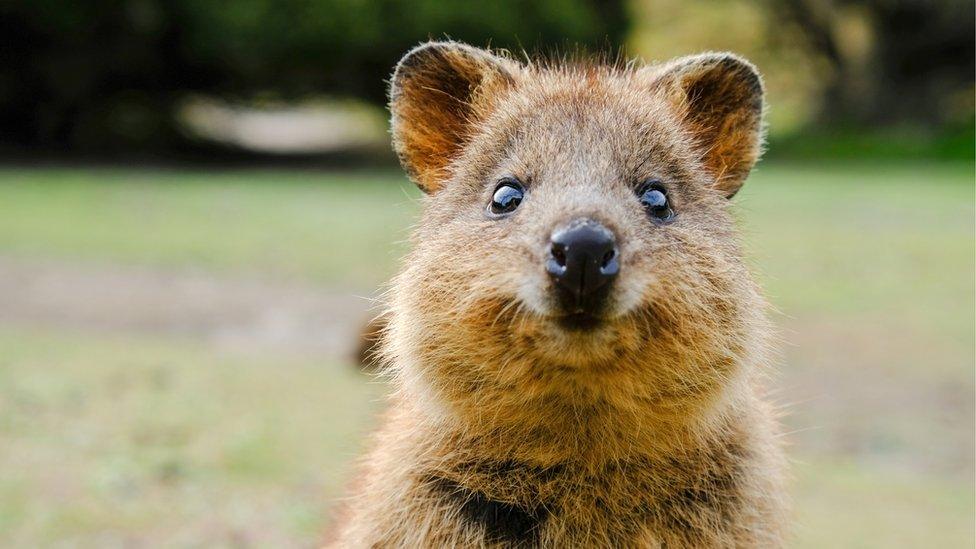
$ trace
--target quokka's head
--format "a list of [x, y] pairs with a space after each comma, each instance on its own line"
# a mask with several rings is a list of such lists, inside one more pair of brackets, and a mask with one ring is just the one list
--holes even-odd
[[525, 62], [455, 42], [433, 42], [409, 51], [396, 68], [390, 90], [393, 142], [403, 165], [425, 194], [423, 217], [414, 235], [414, 248], [394, 286], [394, 310], [387, 346], [405, 377], [436, 389], [449, 400], [551, 397], [553, 392], [578, 394], [597, 389], [663, 399], [707, 393], [731, 378], [755, 349], [762, 303], [740, 258], [728, 205], [758, 158], [762, 145], [763, 85], [753, 65], [731, 54], [703, 54], [645, 67], [582, 62]]

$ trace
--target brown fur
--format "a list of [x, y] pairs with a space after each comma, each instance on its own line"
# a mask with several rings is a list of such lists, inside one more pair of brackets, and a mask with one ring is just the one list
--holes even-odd
[[363, 371], [373, 371], [380, 367], [381, 363], [381, 345], [382, 335], [387, 325], [387, 319], [385, 314], [381, 314], [370, 319], [361, 330], [358, 341], [358, 345], [352, 357]]
[[[412, 251], [393, 285], [383, 346], [396, 392], [337, 535], [338, 546], [776, 547], [784, 542], [783, 460], [772, 412], [760, 397], [757, 378], [766, 361], [768, 332], [763, 301], [741, 259], [727, 198], [738, 190], [761, 151], [763, 97], [761, 81], [752, 65], [730, 54], [706, 54], [648, 67], [589, 64], [524, 64], [457, 43], [430, 43], [410, 52], [398, 66], [391, 85], [394, 143], [407, 171], [428, 194]], [[616, 233], [622, 267], [600, 327], [586, 332], [567, 331], [553, 323], [550, 285], [542, 267], [550, 233], [559, 225], [579, 216], [594, 218]], [[650, 176], [665, 182], [677, 217], [668, 225], [652, 224], [635, 195], [636, 186]], [[516, 175], [528, 188], [524, 202], [510, 218], [490, 219], [484, 212], [498, 179]]]

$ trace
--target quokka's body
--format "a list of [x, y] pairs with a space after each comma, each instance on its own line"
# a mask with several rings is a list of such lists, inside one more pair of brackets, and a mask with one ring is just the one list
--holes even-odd
[[728, 206], [759, 156], [762, 142], [763, 87], [753, 66], [730, 54], [705, 54], [645, 67], [604, 65], [599, 63], [527, 64], [458, 43], [427, 43], [404, 56], [390, 83], [394, 141], [404, 167], [427, 194], [412, 250], [392, 287], [382, 351], [396, 391], [344, 511], [337, 517], [333, 544], [344, 547], [777, 547], [784, 538], [783, 458], [772, 413], [763, 400], [757, 381], [766, 358], [768, 332], [762, 299], [741, 259]]

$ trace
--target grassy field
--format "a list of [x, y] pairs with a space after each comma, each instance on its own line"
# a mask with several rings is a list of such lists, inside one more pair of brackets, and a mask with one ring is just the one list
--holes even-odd
[[[384, 388], [357, 372], [343, 357], [262, 351], [245, 346], [216, 346], [148, 328], [96, 330], [82, 322], [50, 323], [26, 310], [4, 315], [4, 302], [13, 302], [22, 279], [4, 278], [3, 265], [15, 263], [28, 276], [34, 264], [65, 271], [62, 284], [77, 270], [158, 272], [173, 277], [203, 272], [217, 280], [257, 280], [326, 292], [370, 294], [394, 271], [420, 196], [396, 173], [214, 172], [108, 169], [7, 169], [0, 170], [0, 547], [153, 545], [175, 546], [312, 546], [320, 534], [350, 465], [378, 409]], [[838, 165], [764, 164], [735, 200], [750, 257], [776, 308], [783, 341], [781, 367], [772, 390], [784, 407], [796, 472], [797, 547], [972, 547], [974, 542], [974, 276], [974, 181], [972, 164]]]

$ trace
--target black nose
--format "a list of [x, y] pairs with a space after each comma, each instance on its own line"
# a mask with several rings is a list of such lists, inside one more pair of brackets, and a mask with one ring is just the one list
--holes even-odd
[[610, 282], [619, 272], [618, 254], [613, 233], [601, 224], [591, 219], [580, 219], [572, 222], [564, 228], [553, 233], [551, 238], [550, 253], [546, 263], [547, 271], [553, 279], [565, 307], [573, 313], [591, 312], [601, 304], [608, 293]]

